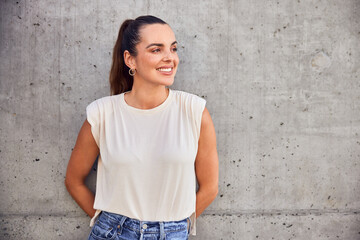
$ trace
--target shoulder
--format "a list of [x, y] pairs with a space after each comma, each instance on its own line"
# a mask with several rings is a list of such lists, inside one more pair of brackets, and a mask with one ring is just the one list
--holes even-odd
[[172, 90], [175, 96], [176, 97], [184, 101], [188, 101], [195, 104], [205, 105], [206, 101], [204, 98], [197, 95], [193, 93], [188, 92], [180, 90]]
[[113, 103], [116, 98], [117, 100], [118, 95], [113, 95], [109, 96], [105, 96], [94, 100], [88, 104], [88, 107], [91, 108], [96, 108], [94, 107], [101, 109], [105, 109]]
[[101, 104], [105, 104], [112, 101], [112, 100], [118, 96], [119, 95], [112, 95], [110, 96], [104, 96], [96, 99], [91, 102], [90, 103], [90, 104], [94, 103]]
[[109, 114], [112, 114], [113, 109], [112, 104], [115, 103], [118, 95], [114, 95], [110, 96], [107, 96], [96, 99], [89, 103], [86, 107], [86, 113], [88, 122], [94, 127], [95, 123], [99, 123], [103, 121]]

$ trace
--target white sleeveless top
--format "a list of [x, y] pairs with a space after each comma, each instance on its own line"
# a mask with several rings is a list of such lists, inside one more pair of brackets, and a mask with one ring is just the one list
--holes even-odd
[[124, 99], [124, 93], [103, 97], [92, 102], [86, 107], [87, 119], [91, 126], [91, 132], [100, 150], [98, 161], [96, 189], [94, 207], [97, 210], [89, 225], [93, 226], [101, 210], [119, 214], [143, 221], [177, 221], [190, 217], [191, 221], [190, 235], [196, 235], [196, 190], [195, 159], [197, 154], [202, 114], [206, 104], [206, 100], [196, 95], [178, 90], [169, 89], [169, 94], [165, 101], [155, 108], [149, 109], [138, 109], [127, 104]]

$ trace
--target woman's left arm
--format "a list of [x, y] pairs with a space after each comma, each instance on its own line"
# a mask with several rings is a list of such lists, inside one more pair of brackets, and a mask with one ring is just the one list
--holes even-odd
[[216, 141], [216, 135], [214, 126], [209, 112], [205, 106], [202, 116], [200, 132], [200, 136], [198, 146], [198, 150], [195, 162], [195, 168], [196, 176], [199, 186], [199, 188], [196, 194], [196, 218], [207, 208], [216, 197], [218, 192], [218, 184], [219, 166], [217, 150]]

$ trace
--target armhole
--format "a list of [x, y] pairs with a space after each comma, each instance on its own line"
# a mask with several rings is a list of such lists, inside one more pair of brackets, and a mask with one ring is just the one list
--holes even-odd
[[206, 104], [207, 101], [204, 99], [198, 96], [197, 101], [198, 99], [197, 104], [195, 111], [197, 112], [196, 116], [197, 134], [197, 141], [199, 141], [200, 137], [201, 127], [202, 117]]
[[91, 125], [91, 132], [94, 139], [98, 147], [100, 148], [99, 142], [100, 134], [100, 127], [99, 122], [100, 124], [100, 119], [99, 109], [97, 104], [95, 100], [94, 102], [91, 102], [86, 108], [86, 114], [88, 123]]

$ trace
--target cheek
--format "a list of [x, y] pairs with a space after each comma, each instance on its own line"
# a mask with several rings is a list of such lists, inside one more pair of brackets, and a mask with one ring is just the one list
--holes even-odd
[[141, 61], [137, 62], [140, 64], [139, 67], [139, 68], [150, 69], [156, 67], [156, 65], [158, 61], [158, 57], [155, 56], [151, 54], [145, 54], [141, 57]]
[[177, 54], [176, 57], [174, 59], [176, 63], [177, 66], [179, 63], [179, 58]]
[[149, 56], [148, 58], [147, 56], [146, 63], [148, 68], [155, 68], [158, 64], [161, 59], [162, 58], [160, 58], [157, 56]]

